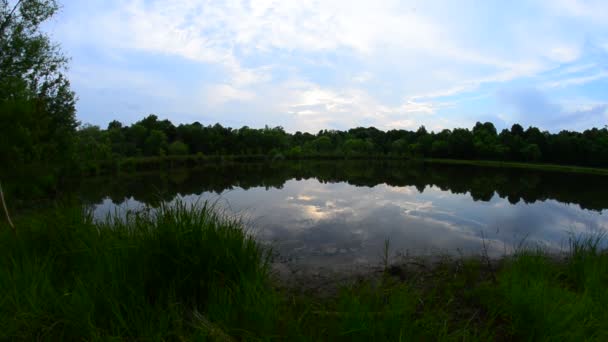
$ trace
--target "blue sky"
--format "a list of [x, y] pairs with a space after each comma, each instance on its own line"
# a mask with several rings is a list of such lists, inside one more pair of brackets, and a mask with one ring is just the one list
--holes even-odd
[[198, 121], [204, 124], [219, 123], [234, 127], [282, 126], [290, 132], [372, 126], [385, 130], [394, 128], [415, 129], [421, 125], [433, 130], [458, 127], [472, 127], [476, 121], [493, 121], [500, 129], [517, 122], [551, 131], [583, 129], [608, 125], [608, 0], [552, 0], [506, 1], [472, 0], [446, 1], [273, 0], [219, 1], [181, 0], [168, 1], [148, 0], [62, 0], [62, 12], [45, 27], [71, 59], [69, 77], [78, 96], [78, 120], [102, 126], [115, 119], [131, 124], [151, 112], [177, 123]]

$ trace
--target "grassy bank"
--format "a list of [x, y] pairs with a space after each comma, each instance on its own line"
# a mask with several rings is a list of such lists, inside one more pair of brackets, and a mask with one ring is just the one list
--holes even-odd
[[209, 164], [243, 162], [267, 162], [287, 160], [311, 160], [315, 161], [346, 160], [391, 160], [432, 163], [439, 164], [464, 165], [501, 168], [512, 168], [587, 174], [608, 175], [608, 169], [565, 165], [496, 161], [484, 160], [466, 160], [431, 158], [419, 159], [396, 155], [357, 155], [329, 154], [286, 156], [281, 154], [273, 155], [261, 155], [195, 155], [173, 156], [137, 157], [103, 161], [93, 161], [81, 164], [80, 173], [92, 175], [123, 173], [151, 170], [204, 166]]
[[354, 155], [335, 154], [289, 155], [278, 154], [272, 155], [259, 154], [243, 155], [206, 155], [198, 154], [196, 155], [154, 156], [150, 157], [132, 157], [101, 161], [91, 161], [83, 163], [80, 167], [80, 172], [86, 174], [106, 174], [152, 170], [203, 166], [211, 164], [224, 163], [267, 162], [290, 160], [295, 161], [302, 161], [306, 160], [317, 161], [346, 160], [406, 160], [401, 156], [379, 155], [366, 155], [362, 154]]
[[328, 298], [281, 287], [271, 276], [266, 251], [246, 234], [238, 221], [222, 216], [206, 205], [191, 207], [179, 203], [173, 206], [162, 206], [158, 212], [129, 213], [125, 218], [95, 224], [83, 210], [61, 208], [16, 219], [17, 236], [5, 226], [0, 227], [0, 340], [92, 340], [112, 338], [146, 340], [292, 340], [296, 341], [339, 340], [477, 340], [500, 339], [607, 340], [608, 330], [608, 255], [599, 249], [599, 239], [573, 240], [567, 258], [559, 261], [537, 250], [523, 251], [498, 263], [486, 263], [484, 259], [448, 260], [428, 268], [389, 267], [378, 279], [346, 285], [335, 295]]
[[500, 161], [474, 160], [443, 159], [430, 158], [422, 160], [426, 163], [461, 165], [480, 166], [484, 167], [507, 168], [529, 169], [531, 170], [548, 171], [589, 174], [602, 175], [608, 175], [608, 169], [602, 168], [596, 168], [566, 165], [547, 164], [537, 163], [506, 162]]

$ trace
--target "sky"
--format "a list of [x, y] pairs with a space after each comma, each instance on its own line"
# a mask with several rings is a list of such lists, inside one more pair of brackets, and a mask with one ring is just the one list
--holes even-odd
[[608, 0], [523, 0], [519, 1], [477, 0], [442, 1], [344, 0], [233, 0], [217, 1], [195, 0], [62, 0], [62, 11], [46, 25], [45, 29], [71, 59], [68, 74], [78, 98], [77, 115], [80, 122], [103, 126], [114, 119], [130, 124], [152, 113], [177, 124], [197, 121], [205, 125], [218, 123], [232, 127], [283, 126], [288, 132], [373, 126], [380, 129], [416, 129], [422, 125], [431, 130], [471, 127], [478, 121], [491, 121], [500, 129], [519, 122], [525, 127], [532, 125], [548, 131], [581, 130], [608, 125]]

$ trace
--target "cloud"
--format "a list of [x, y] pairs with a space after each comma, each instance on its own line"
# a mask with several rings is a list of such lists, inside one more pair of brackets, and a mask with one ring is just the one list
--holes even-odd
[[254, 98], [255, 94], [253, 92], [239, 89], [227, 84], [222, 84], [218, 85], [210, 86], [206, 88], [204, 93], [207, 103], [213, 106], [218, 106], [230, 101], [236, 101], [243, 102], [248, 101]]
[[561, 15], [571, 17], [578, 18], [585, 21], [594, 23], [595, 24], [606, 25], [606, 20], [608, 20], [608, 3], [603, 0], [555, 0], [551, 1], [540, 1], [547, 7]]
[[593, 63], [587, 63], [583, 64], [578, 64], [569, 66], [564, 68], [562, 71], [557, 74], [559, 75], [565, 75], [578, 73], [584, 71], [598, 67], [597, 66], [597, 64]]
[[568, 78], [562, 79], [555, 81], [549, 82], [544, 85], [547, 87], [566, 87], [574, 85], [582, 85], [591, 82], [603, 79], [608, 78], [608, 71], [601, 71], [594, 74], [582, 76]]
[[512, 108], [515, 112], [514, 122], [519, 122], [526, 125], [532, 125], [555, 131], [563, 129], [574, 130], [581, 130], [593, 126], [598, 127], [602, 127], [608, 118], [608, 103], [598, 103], [590, 105], [572, 105], [567, 106], [553, 102], [540, 90], [532, 88], [517, 89], [503, 90], [498, 93], [498, 98], [503, 104]]
[[[445, 128], [499, 111], [486, 98], [498, 89], [524, 83], [534, 88], [572, 89], [604, 79], [607, 71], [600, 69], [602, 56], [592, 56], [585, 48], [590, 45], [600, 46], [608, 41], [604, 2], [563, 0], [553, 2], [537, 1], [517, 5], [466, 0], [455, 3], [385, 0], [371, 2], [362, 0], [313, 0], [291, 1], [265, 0], [177, 0], [173, 1], [149, 0], [100, 0], [87, 2], [66, 2], [64, 16], [54, 24], [55, 31], [73, 59], [76, 91], [90, 93], [101, 87], [96, 84], [117, 84], [121, 88], [136, 87], [138, 96], [129, 98], [129, 103], [139, 102], [142, 110], [158, 111], [148, 106], [150, 97], [163, 97], [168, 109], [172, 102], [181, 114], [173, 119], [178, 122], [206, 114], [223, 123], [284, 125], [298, 131], [370, 125], [383, 128], [415, 128], [424, 123], [427, 127]], [[106, 120], [103, 109], [80, 102], [79, 118], [99, 124]], [[608, 100], [596, 96], [580, 106]]]
[[283, 87], [283, 94], [287, 96], [281, 104], [285, 111], [293, 117], [294, 127], [300, 127], [305, 130], [316, 131], [324, 128], [337, 129], [343, 129], [353, 126], [377, 125], [385, 120], [387, 114], [394, 110], [377, 102], [365, 92], [358, 89], [346, 89], [339, 91], [323, 88], [311, 83], [301, 82], [293, 82]]
[[282, 101], [279, 110], [289, 114], [293, 121], [287, 128], [291, 130], [307, 130], [313, 132], [323, 129], [346, 129], [358, 126], [373, 126], [380, 129], [418, 129], [422, 117], [426, 117], [429, 127], [442, 127], [433, 116], [440, 108], [448, 107], [450, 103], [416, 101], [408, 100], [392, 105], [383, 104], [364, 90], [359, 88], [350, 88], [338, 90], [322, 87], [310, 82], [293, 81], [280, 86]]

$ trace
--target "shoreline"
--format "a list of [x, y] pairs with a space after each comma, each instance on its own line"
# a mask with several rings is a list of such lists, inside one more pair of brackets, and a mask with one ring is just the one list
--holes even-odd
[[608, 175], [608, 168], [598, 168], [570, 165], [566, 165], [534, 163], [528, 163], [481, 160], [466, 160], [444, 159], [432, 159], [423, 159], [422, 161], [426, 163], [437, 164], [462, 165], [466, 165], [482, 167], [501, 168], [505, 168], [526, 169], [552, 172], [577, 173], [599, 175]]
[[536, 163], [528, 163], [504, 161], [456, 159], [430, 158], [412, 158], [400, 156], [380, 155], [375, 156], [317, 155], [293, 157], [260, 155], [221, 155], [217, 156], [195, 155], [188, 155], [184, 156], [144, 157], [127, 158], [110, 161], [101, 161], [83, 166], [83, 175], [104, 175], [168, 169], [193, 168], [220, 163], [266, 163], [289, 162], [303, 162], [308, 161], [319, 162], [342, 161], [388, 161], [418, 164], [426, 164], [462, 165], [469, 166], [499, 168], [523, 169], [554, 172], [602, 175], [608, 175], [608, 168], [600, 168], [572, 165], [567, 165]]
[[[367, 263], [335, 265], [322, 265], [300, 264], [296, 262], [282, 261], [272, 261], [271, 266], [271, 276], [277, 287], [298, 293], [307, 293], [314, 296], [316, 292], [322, 298], [337, 294], [341, 288], [364, 282], [376, 283], [387, 276], [399, 282], [407, 282], [417, 278], [427, 279], [439, 270], [450, 270], [455, 273], [462, 272], [466, 265], [474, 265], [487, 276], [491, 273], [498, 273], [507, 265], [517, 260], [520, 255], [537, 254], [552, 264], [562, 266], [567, 264], [572, 256], [572, 253], [564, 250], [550, 252], [543, 249], [535, 250], [531, 248], [523, 248], [521, 251], [499, 256], [489, 256], [484, 253], [460, 256], [445, 254], [433, 254], [417, 256], [397, 257], [393, 261], [383, 265], [381, 261], [374, 263]], [[607, 249], [601, 253], [608, 253]]]
[[339, 273], [303, 272], [280, 282], [273, 267], [271, 251], [256, 242], [238, 219], [218, 213], [212, 205], [201, 203], [196, 206], [178, 203], [162, 204], [158, 212], [142, 211], [126, 217], [96, 223], [80, 208], [58, 208], [15, 219], [16, 234], [12, 233], [5, 222], [0, 222], [0, 314], [0, 339], [36, 340], [41, 336], [54, 340], [128, 339], [133, 340], [174, 340], [176, 336], [186, 340], [363, 340], [604, 340], [608, 335], [608, 290], [608, 250], [604, 249], [604, 235], [575, 237], [569, 240], [569, 249], [557, 257], [533, 246], [519, 248], [514, 255], [492, 261], [484, 251], [478, 256], [449, 258], [440, 255], [429, 258], [414, 257], [393, 263], [387, 247], [378, 267], [359, 267], [342, 277]]

